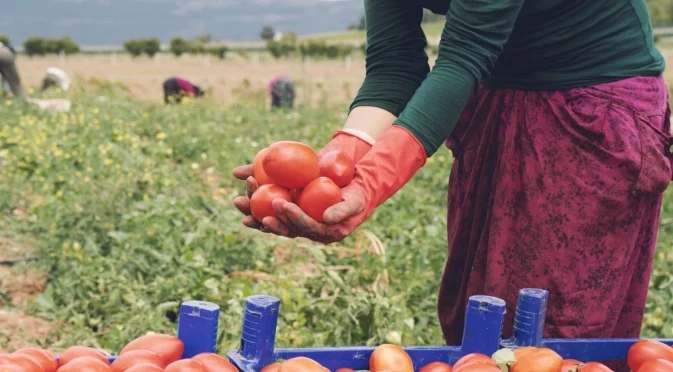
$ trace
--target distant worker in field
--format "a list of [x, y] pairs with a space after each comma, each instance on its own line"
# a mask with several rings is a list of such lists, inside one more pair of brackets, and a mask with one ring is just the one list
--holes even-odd
[[[248, 227], [288, 237], [304, 237], [324, 244], [340, 241], [368, 219], [375, 209], [402, 188], [444, 143], [455, 157], [448, 184], [448, 257], [439, 289], [438, 316], [447, 345], [461, 345], [467, 300], [473, 295], [492, 295], [507, 301], [503, 338], [512, 337], [517, 295], [522, 288], [541, 288], [550, 291], [544, 335], [553, 338], [639, 338], [655, 252], [663, 193], [672, 177], [669, 93], [663, 75], [665, 60], [653, 42], [653, 29], [645, 0], [540, 0], [364, 0], [366, 23], [366, 76], [344, 125], [320, 154], [337, 149], [347, 152], [356, 162], [355, 179], [342, 190], [343, 201], [326, 210], [321, 224], [310, 218], [296, 205], [278, 198], [272, 202], [277, 217], [265, 217], [261, 223], [248, 215], [242, 221]], [[422, 23], [424, 7], [446, 18], [435, 66], [430, 70]], [[248, 181], [247, 190], [257, 189], [250, 164], [236, 168], [233, 176]], [[242, 213], [249, 214], [249, 198], [243, 195], [233, 202]], [[616, 372], [629, 371], [625, 364], [614, 368]], [[419, 226], [432, 216], [419, 216]]]
[[69, 77], [66, 72], [59, 68], [55, 67], [49, 67], [45, 76], [42, 82], [41, 91], [45, 91], [50, 88], [55, 87], [59, 88], [64, 92], [68, 91], [70, 86], [70, 81]]
[[163, 86], [165, 104], [181, 102], [182, 98], [187, 97], [191, 97], [196, 98], [204, 96], [204, 91], [198, 86], [193, 84], [187, 80], [179, 77], [172, 77], [164, 81]]
[[271, 98], [271, 104], [272, 108], [291, 108], [294, 106], [295, 90], [293, 79], [286, 75], [276, 75], [270, 82], [268, 86], [268, 92]]
[[[13, 47], [0, 42], [0, 78], [2, 82], [3, 91], [11, 97], [24, 98], [25, 94], [21, 84], [21, 80], [17, 70], [15, 61], [16, 59], [16, 53]], [[9, 88], [9, 92], [5, 91]]]

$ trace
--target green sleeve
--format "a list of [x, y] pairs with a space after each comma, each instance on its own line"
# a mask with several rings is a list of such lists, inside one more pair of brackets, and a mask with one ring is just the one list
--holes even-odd
[[365, 13], [367, 41], [366, 52], [366, 76], [364, 82], [351, 106], [351, 110], [356, 107], [363, 106], [374, 106], [390, 112], [396, 116], [400, 114], [429, 72], [428, 57], [425, 51], [427, 44], [426, 38], [421, 27], [423, 8], [414, 0], [365, 0]]
[[432, 71], [427, 76], [394, 124], [407, 128], [421, 143], [430, 157], [435, 152], [452, 132], [463, 110], [483, 79], [489, 74], [511, 33], [524, 0], [453, 0], [446, 17], [446, 26], [442, 33], [438, 58]]

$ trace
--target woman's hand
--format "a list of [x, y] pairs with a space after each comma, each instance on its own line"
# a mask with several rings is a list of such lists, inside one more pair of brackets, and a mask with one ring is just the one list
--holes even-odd
[[356, 181], [342, 189], [342, 201], [326, 210], [323, 215], [324, 223], [317, 222], [302, 211], [296, 204], [280, 199], [273, 200], [272, 205], [279, 221], [279, 225], [265, 225], [269, 231], [278, 235], [290, 237], [303, 237], [320, 243], [327, 244], [340, 241], [353, 232], [367, 217], [367, 207], [368, 203], [365, 191]]
[[261, 223], [257, 221], [251, 216], [250, 207], [250, 199], [255, 190], [258, 188], [258, 184], [252, 175], [253, 173], [253, 165], [251, 164], [236, 167], [233, 171], [234, 177], [240, 180], [246, 181], [246, 196], [240, 196], [235, 198], [233, 202], [235, 207], [246, 216], [242, 220], [243, 225], [250, 228], [259, 230], [261, 226]]
[[405, 129], [395, 126], [380, 138], [377, 142], [355, 166], [355, 176], [349, 185], [341, 189], [342, 193], [342, 201], [327, 209], [323, 215], [324, 223], [319, 223], [308, 216], [295, 204], [279, 199], [273, 200], [272, 205], [277, 217], [272, 220], [266, 217], [263, 222], [269, 232], [288, 237], [304, 237], [314, 241], [326, 244], [341, 241], [352, 232], [373, 213], [374, 209], [398, 191], [425, 163], [427, 155], [423, 147], [413, 135]]

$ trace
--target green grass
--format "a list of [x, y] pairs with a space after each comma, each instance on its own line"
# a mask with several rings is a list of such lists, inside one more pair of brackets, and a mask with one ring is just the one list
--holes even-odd
[[[74, 344], [101, 346], [115, 353], [129, 340], [148, 331], [174, 333], [173, 317], [181, 301], [196, 299], [214, 302], [221, 306], [219, 342], [221, 352], [237, 345], [244, 298], [254, 294], [271, 294], [282, 299], [277, 345], [301, 347], [374, 344], [395, 339], [395, 331], [406, 345], [442, 344], [436, 313], [436, 294], [446, 255], [445, 192], [452, 157], [442, 148], [405, 188], [380, 208], [362, 228], [340, 245], [326, 247], [305, 241], [282, 239], [247, 230], [240, 223], [240, 215], [231, 205], [232, 198], [244, 192], [242, 183], [229, 176], [233, 166], [250, 162], [259, 148], [282, 138], [302, 141], [319, 148], [344, 121], [346, 106], [301, 107], [293, 112], [272, 112], [249, 103], [226, 107], [205, 101], [172, 107], [135, 102], [112, 88], [78, 88], [73, 94], [74, 109], [66, 115], [38, 112], [16, 104], [0, 103], [0, 208], [4, 233], [32, 237], [41, 253], [40, 267], [49, 272], [49, 287], [26, 310], [61, 325], [47, 344], [58, 349]], [[673, 337], [673, 245], [673, 196], [666, 194], [654, 276], [643, 335]], [[26, 211], [23, 219], [9, 213], [19, 207]], [[375, 236], [382, 240], [384, 251], [377, 247]]]

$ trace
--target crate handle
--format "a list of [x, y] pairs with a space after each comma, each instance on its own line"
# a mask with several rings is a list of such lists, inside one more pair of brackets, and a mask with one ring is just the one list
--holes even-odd
[[183, 341], [184, 347], [183, 358], [190, 358], [201, 353], [207, 352], [214, 353], [216, 350], [220, 307], [216, 304], [210, 302], [198, 301], [186, 301], [181, 304], [178, 322], [178, 330], [177, 337]]

